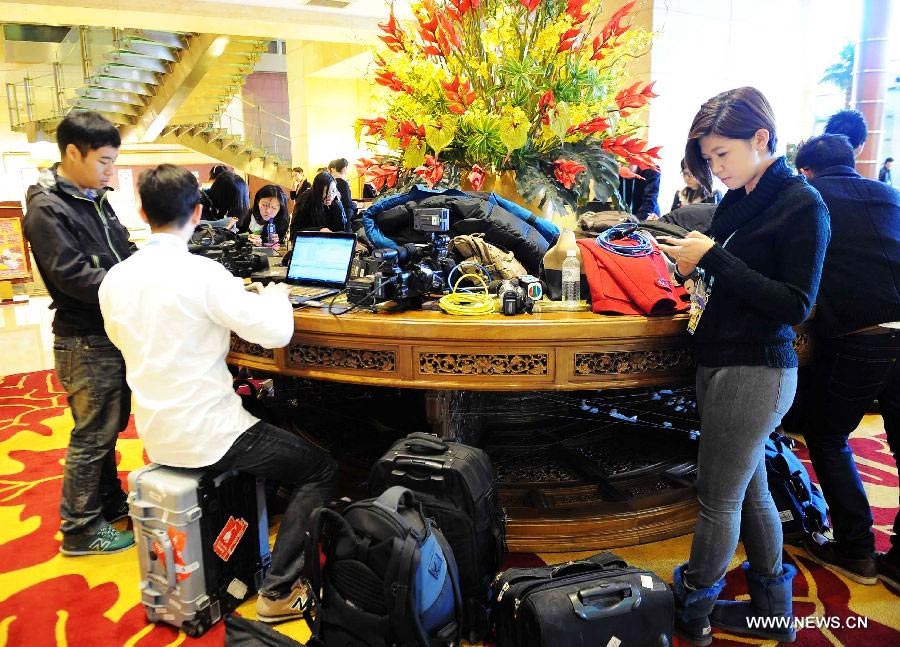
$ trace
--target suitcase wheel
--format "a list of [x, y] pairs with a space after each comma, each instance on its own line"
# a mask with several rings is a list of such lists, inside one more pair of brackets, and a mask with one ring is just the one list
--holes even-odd
[[209, 628], [199, 618], [184, 622], [181, 626], [181, 628], [188, 637], [199, 637]]

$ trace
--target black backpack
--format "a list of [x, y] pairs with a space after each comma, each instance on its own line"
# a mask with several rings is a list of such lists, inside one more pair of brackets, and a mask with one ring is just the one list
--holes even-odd
[[487, 635], [490, 584], [501, 565], [505, 543], [505, 517], [496, 500], [496, 475], [489, 458], [483, 450], [459, 443], [443, 441], [433, 434], [414, 433], [397, 441], [372, 467], [369, 484], [371, 494], [376, 495], [389, 486], [401, 485], [414, 491], [427, 516], [433, 518], [452, 548], [459, 570], [460, 586], [463, 598], [463, 635], [471, 642], [478, 642]]
[[[314, 635], [330, 647], [449, 647], [458, 644], [461, 609], [457, 567], [452, 552], [443, 536], [424, 515], [412, 492], [400, 487], [392, 487], [376, 499], [367, 499], [349, 505], [342, 514], [320, 507], [311, 516], [312, 535], [307, 556], [313, 590], [318, 594], [319, 604], [310, 622]], [[319, 564], [320, 549], [325, 557], [324, 568]]]

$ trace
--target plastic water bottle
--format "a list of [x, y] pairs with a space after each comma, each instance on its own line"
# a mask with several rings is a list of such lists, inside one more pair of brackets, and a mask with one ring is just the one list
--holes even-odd
[[573, 248], [566, 251], [566, 258], [562, 264], [562, 300], [566, 308], [572, 310], [577, 309], [580, 299], [580, 263]]

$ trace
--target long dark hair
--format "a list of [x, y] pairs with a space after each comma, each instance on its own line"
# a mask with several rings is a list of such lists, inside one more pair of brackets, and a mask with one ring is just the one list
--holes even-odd
[[[210, 205], [204, 204], [203, 220], [217, 220], [224, 217], [235, 217], [240, 223], [244, 220], [249, 210], [249, 190], [247, 184], [241, 177], [230, 171], [226, 171], [219, 174], [206, 192]], [[206, 206], [210, 207], [209, 212]]]
[[765, 129], [769, 132], [768, 151], [774, 155], [776, 144], [776, 134], [774, 114], [769, 103], [759, 90], [748, 86], [723, 92], [705, 102], [695, 116], [690, 129], [685, 151], [685, 158], [688, 168], [706, 191], [712, 191], [712, 175], [707, 161], [702, 158], [700, 147], [700, 139], [705, 136], [712, 135], [733, 139], [750, 140], [759, 129]]

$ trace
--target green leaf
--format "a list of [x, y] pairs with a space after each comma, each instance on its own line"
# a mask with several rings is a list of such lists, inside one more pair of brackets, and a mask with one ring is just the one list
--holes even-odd
[[567, 131], [571, 125], [571, 120], [567, 102], [558, 102], [555, 108], [549, 111], [549, 123], [551, 131], [561, 140], [565, 139]]

